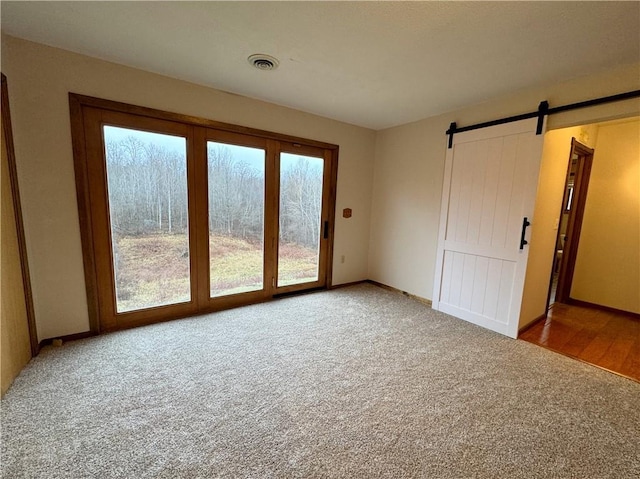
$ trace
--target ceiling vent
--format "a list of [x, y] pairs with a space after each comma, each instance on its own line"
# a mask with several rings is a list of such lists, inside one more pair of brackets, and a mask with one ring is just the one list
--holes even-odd
[[266, 71], [269, 70], [273, 70], [277, 68], [280, 62], [275, 58], [269, 55], [263, 54], [254, 54], [248, 57], [248, 62], [257, 69]]

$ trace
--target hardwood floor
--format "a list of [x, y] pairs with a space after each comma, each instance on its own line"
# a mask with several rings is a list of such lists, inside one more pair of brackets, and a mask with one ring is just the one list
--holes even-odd
[[520, 334], [519, 339], [527, 341], [614, 372], [640, 382], [640, 319], [630, 314], [612, 312], [578, 306], [555, 303], [550, 309], [547, 317]]

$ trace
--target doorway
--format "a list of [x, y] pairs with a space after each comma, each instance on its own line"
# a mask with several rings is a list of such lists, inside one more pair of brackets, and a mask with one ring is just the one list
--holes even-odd
[[[555, 181], [555, 200], [549, 203], [548, 224], [556, 217], [559, 206], [567, 229], [560, 225], [560, 231], [549, 232], [547, 254], [552, 277], [558, 278], [563, 261], [574, 263], [575, 269], [570, 267], [564, 295], [550, 296], [545, 315], [522, 331], [519, 338], [640, 381], [640, 351], [638, 287], [640, 281], [637, 240], [638, 222], [640, 215], [639, 188], [638, 117], [623, 119], [583, 125], [557, 132], [549, 141], [548, 165], [554, 165], [554, 178], [549, 175], [542, 177], [548, 182]], [[578, 259], [564, 258], [572, 238], [580, 241], [580, 253]], [[588, 184], [589, 203], [578, 207], [578, 189]], [[592, 145], [595, 150], [585, 147], [572, 136]], [[580, 229], [573, 233], [570, 225], [581, 224]], [[578, 213], [585, 216], [573, 219], [569, 216]], [[544, 285], [548, 284], [549, 273], [545, 272]], [[566, 235], [568, 241], [563, 244], [561, 235]], [[561, 259], [557, 250], [563, 250]], [[577, 250], [577, 241], [572, 246]], [[553, 267], [550, 259], [553, 252]]]
[[263, 301], [281, 294], [330, 287], [337, 156], [337, 146], [295, 138], [72, 94], [72, 115], [80, 124], [74, 131], [80, 215], [88, 226], [83, 245], [90, 307], [93, 311], [95, 330], [114, 330]]
[[566, 303], [570, 298], [571, 288], [585, 208], [589, 181], [593, 160], [594, 150], [584, 145], [572, 138], [563, 198], [560, 213], [559, 225], [556, 240], [556, 250], [550, 282], [547, 309], [555, 302]]

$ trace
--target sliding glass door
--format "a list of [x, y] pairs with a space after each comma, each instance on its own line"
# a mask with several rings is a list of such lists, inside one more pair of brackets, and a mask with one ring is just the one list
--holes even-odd
[[197, 310], [194, 272], [197, 266], [195, 262], [195, 200], [192, 175], [193, 163], [191, 128], [181, 123], [141, 117], [95, 108], [86, 108], [83, 112], [86, 159], [87, 190], [90, 197], [88, 212], [88, 223], [92, 250], [85, 249], [85, 271], [89, 259], [95, 269], [95, 282], [89, 292], [89, 304], [94, 303], [100, 320], [101, 329], [108, 330], [133, 324], [142, 324], [191, 314]]
[[138, 325], [265, 300], [279, 294], [324, 287], [330, 284], [330, 257], [335, 189], [335, 150], [286, 141], [254, 132], [238, 132], [192, 124], [189, 118], [174, 121], [148, 115], [135, 114], [144, 109], [135, 106], [136, 113], [85, 105], [82, 109], [82, 149], [81, 162], [76, 157], [76, 170], [79, 187], [80, 217], [90, 228], [82, 234], [90, 308], [94, 305], [100, 329], [107, 330]]
[[198, 170], [201, 174], [199, 203], [207, 203], [206, 226], [204, 217], [200, 218], [200, 242], [208, 244], [206, 253], [207, 261], [200, 280], [210, 286], [208, 296], [202, 299], [212, 305], [230, 306], [274, 295], [322, 287], [327, 284], [327, 251], [329, 220], [323, 220], [328, 214], [330, 193], [328, 188], [331, 156], [322, 149], [208, 129], [200, 133], [196, 141], [206, 155], [207, 163]]
[[317, 287], [322, 285], [326, 273], [324, 267], [326, 254], [325, 241], [328, 236], [329, 223], [322, 220], [326, 215], [324, 198], [327, 173], [328, 169], [323, 151], [299, 146], [281, 144], [278, 159], [278, 221], [277, 288], [278, 292], [286, 292]]
[[270, 253], [268, 246], [268, 221], [271, 214], [267, 198], [267, 192], [272, 182], [267, 150], [269, 145], [266, 139], [210, 129], [197, 129], [196, 134], [196, 154], [204, 160], [197, 163], [197, 179], [198, 202], [201, 212], [198, 217], [200, 283], [207, 286], [201, 289], [200, 302], [213, 309], [245, 304], [268, 297], [271, 289], [268, 280]]

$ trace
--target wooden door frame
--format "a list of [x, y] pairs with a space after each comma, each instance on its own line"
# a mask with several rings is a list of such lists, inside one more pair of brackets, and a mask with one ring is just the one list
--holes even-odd
[[[570, 299], [571, 289], [574, 273], [580, 236], [586, 203], [589, 180], [593, 162], [594, 150], [572, 138], [567, 170], [564, 187], [564, 191], [560, 214], [560, 224], [565, 213], [569, 197], [568, 188], [574, 153], [578, 156], [577, 161], [577, 166], [574, 183], [571, 208], [568, 214], [569, 215], [562, 257], [560, 264], [558, 280], [554, 302], [567, 303]], [[554, 260], [562, 228], [558, 228], [554, 252]], [[549, 293], [547, 303], [547, 310], [549, 306], [551, 290], [554, 274], [552, 269]]]
[[[134, 116], [141, 125], [163, 122], [181, 124], [190, 130], [187, 141], [192, 158], [187, 160], [192, 170], [202, 172], [202, 165], [197, 164], [203, 153], [203, 145], [198, 144], [198, 140], [206, 137], [205, 129], [214, 129], [224, 136], [242, 135], [257, 138], [268, 145], [268, 155], [273, 155], [279, 142], [287, 143], [301, 149], [323, 150], [325, 159], [329, 159], [329, 169], [325, 176], [327, 193], [323, 209], [323, 220], [329, 220], [329, 229], [325, 247], [326, 261], [323, 288], [330, 288], [332, 284], [332, 271], [338, 155], [338, 145], [234, 125], [176, 113], [69, 93], [69, 99], [76, 186], [90, 327], [90, 332], [94, 334], [189, 316], [267, 300], [278, 295], [272, 287], [267, 294], [258, 295], [250, 300], [240, 301], [238, 297], [231, 297], [224, 301], [211, 302], [205, 297], [202, 282], [209, 276], [202, 271], [203, 261], [199, 260], [192, 263], [192, 285], [197, 290], [188, 307], [178, 311], [168, 306], [144, 309], [137, 319], [121, 325], [114, 321], [104, 321], [104, 309], [101, 305], [101, 284], [112, 279], [100, 275], [96, 259], [96, 247], [105, 231], [95, 231], [96, 216], [104, 215], [105, 208], [104, 203], [96, 209], [96, 192], [91, 187], [91, 177], [95, 175], [95, 152], [89, 151], [88, 145], [96, 143], [95, 133], [85, 129], [85, 122], [90, 120], [95, 110], [102, 110], [108, 116], [124, 114]], [[195, 210], [201, 207], [202, 177], [189, 180], [189, 205], [193, 194], [197, 196], [193, 203]], [[198, 255], [207, 247], [200, 232], [196, 230], [191, 237], [195, 238], [195, 244], [190, 246]], [[273, 191], [266, 191], [267, 199], [275, 196]], [[190, 222], [190, 228], [197, 223], [197, 219]], [[151, 317], [154, 309], [159, 315]], [[104, 174], [97, 181], [105, 181]], [[274, 231], [264, 231], [272, 235]]]
[[272, 294], [280, 296], [304, 290], [327, 288], [331, 286], [330, 273], [331, 273], [332, 253], [328, 248], [333, 243], [327, 240], [333, 235], [328, 229], [326, 238], [324, 234], [325, 223], [330, 230], [334, 222], [335, 216], [335, 184], [337, 171], [333, 166], [334, 162], [331, 150], [323, 149], [287, 142], [278, 142], [276, 155], [275, 190], [273, 199], [275, 215], [273, 225], [274, 231], [279, 232], [280, 204], [280, 154], [285, 153], [306, 156], [323, 159], [323, 183], [321, 205], [318, 263], [318, 280], [313, 282], [297, 283], [278, 287], [278, 268], [279, 234], [275, 238], [275, 252], [276, 264]]
[[39, 346], [35, 319], [35, 315], [28, 260], [18, 181], [9, 102], [7, 79], [3, 73], [0, 73], [1, 79], [1, 115], [2, 125], [6, 142], [7, 156], [12, 198], [14, 211], [19, 254], [22, 274], [24, 295], [29, 335], [31, 353], [32, 357], [37, 355], [39, 351]]
[[[91, 224], [93, 239], [93, 261], [96, 271], [97, 299], [98, 313], [100, 320], [100, 328], [107, 331], [129, 326], [137, 326], [173, 318], [187, 316], [196, 312], [197, 281], [190, 277], [190, 300], [185, 302], [156, 306], [130, 311], [118, 311], [117, 307], [111, 221], [110, 217], [104, 144], [102, 129], [89, 128], [84, 130], [85, 136], [85, 147], [89, 177]], [[186, 170], [193, 170], [193, 145], [189, 133], [193, 127], [177, 122], [173, 122], [146, 117], [136, 117], [119, 112], [88, 107], [83, 112], [85, 119], [92, 125], [111, 126], [137, 129], [164, 134], [171, 133], [185, 138]], [[189, 250], [195, 252], [195, 189], [192, 184], [196, 175], [187, 175], [188, 186]], [[190, 271], [194, 270], [195, 255], [191, 254], [189, 258], [190, 264]]]
[[[263, 284], [263, 289], [214, 297], [210, 296], [210, 268], [209, 233], [209, 206], [208, 184], [209, 178], [208, 163], [207, 142], [212, 141], [218, 143], [261, 149], [265, 151], [265, 198], [264, 210], [268, 209], [267, 200], [269, 196], [269, 184], [266, 180], [270, 165], [268, 158], [272, 141], [258, 136], [248, 137], [243, 134], [207, 128], [209, 129], [195, 129], [195, 143], [196, 157], [205, 159], [205, 161], [196, 162], [196, 208], [203, 208], [196, 212], [196, 219], [198, 223], [197, 234], [198, 283], [207, 285], [207, 288], [199, 288], [198, 301], [200, 305], [208, 305], [204, 308], [210, 311], [226, 309], [252, 303], [256, 303], [268, 300], [270, 296], [269, 284]], [[268, 229], [268, 221], [264, 217], [264, 239], [263, 278], [268, 277], [267, 246], [267, 241], [270, 236]]]

